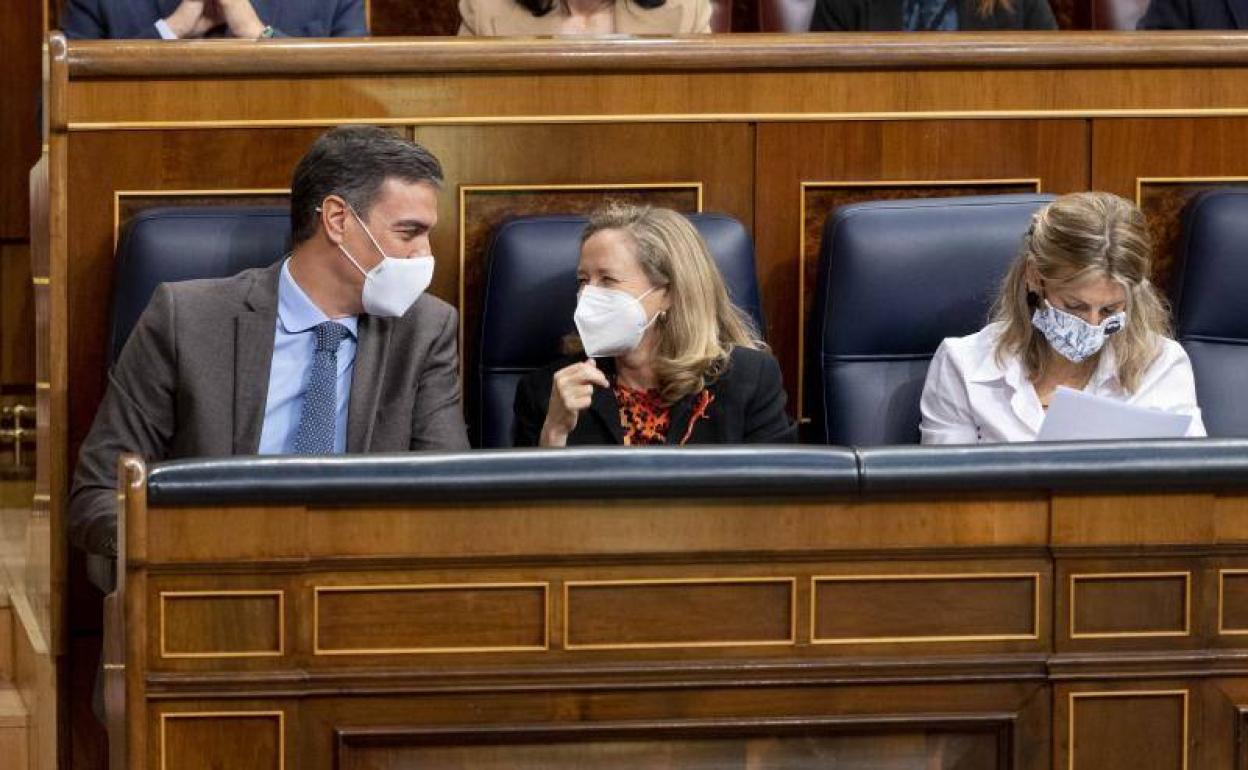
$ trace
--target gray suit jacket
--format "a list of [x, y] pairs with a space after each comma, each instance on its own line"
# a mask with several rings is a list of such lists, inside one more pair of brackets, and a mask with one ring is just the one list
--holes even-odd
[[[256, 454], [263, 422], [276, 326], [280, 261], [271, 267], [244, 271], [231, 278], [189, 281], [159, 286], [109, 374], [107, 390], [81, 451], [70, 498], [69, 531], [71, 542], [87, 551], [111, 556], [116, 553], [116, 468], [119, 455], [130, 451], [150, 460]], [[347, 452], [395, 452], [419, 449], [461, 450], [469, 448], [459, 400], [456, 312], [448, 304], [424, 294], [401, 319], [359, 316], [359, 337], [348, 410]]]

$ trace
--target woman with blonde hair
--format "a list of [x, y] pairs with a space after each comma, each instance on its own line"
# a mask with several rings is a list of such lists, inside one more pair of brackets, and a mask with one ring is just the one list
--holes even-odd
[[795, 440], [795, 428], [787, 416], [779, 366], [765, 348], [746, 316], [730, 302], [723, 280], [701, 237], [685, 217], [668, 209], [615, 204], [594, 213], [584, 234], [577, 272], [578, 300], [574, 318], [578, 333], [567, 340], [571, 357], [525, 376], [517, 388], [513, 442], [519, 447], [601, 444], [775, 443]]
[[1149, 279], [1152, 245], [1143, 213], [1131, 203], [1110, 193], [1088, 192], [1062, 196], [1037, 213], [1000, 290], [989, 325], [968, 337], [945, 339], [931, 362], [921, 401], [921, 435], [925, 444], [965, 444], [1035, 440], [1055, 389], [1062, 386], [1148, 408], [1193, 416], [1188, 436], [1205, 436], [1197, 402], [1192, 368], [1184, 349], [1172, 339], [1168, 306]]

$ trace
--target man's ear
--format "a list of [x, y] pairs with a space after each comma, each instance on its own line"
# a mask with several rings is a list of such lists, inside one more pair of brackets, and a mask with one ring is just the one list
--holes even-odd
[[322, 202], [318, 209], [321, 225], [328, 240], [337, 245], [342, 243], [345, 238], [346, 221], [350, 216], [350, 208], [344, 199], [337, 195], [329, 195]]

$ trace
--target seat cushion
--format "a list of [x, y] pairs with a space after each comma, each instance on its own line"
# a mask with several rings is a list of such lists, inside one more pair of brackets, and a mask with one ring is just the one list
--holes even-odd
[[159, 283], [205, 278], [227, 277], [249, 268], [267, 266], [290, 251], [290, 219], [288, 207], [231, 206], [226, 207], [163, 207], [144, 210], [129, 221], [119, 237], [114, 278], [113, 308], [109, 340], [109, 360], [114, 362]]
[[1248, 314], [1245, 310], [1248, 289], [1248, 188], [1232, 188], [1203, 194], [1192, 200], [1185, 211], [1180, 272], [1174, 294], [1174, 309], [1178, 338], [1191, 357], [1198, 397], [1207, 431], [1211, 436], [1248, 437], [1248, 411], [1242, 406], [1242, 394], [1248, 391]]
[[981, 328], [1006, 270], [1018, 252], [1033, 213], [1054, 198], [1047, 195], [1002, 195], [873, 202], [843, 207], [830, 216], [824, 227], [809, 340], [807, 410], [815, 424], [816, 434], [828, 443], [856, 446], [918, 442], [919, 402], [929, 361], [944, 337], [967, 335]]

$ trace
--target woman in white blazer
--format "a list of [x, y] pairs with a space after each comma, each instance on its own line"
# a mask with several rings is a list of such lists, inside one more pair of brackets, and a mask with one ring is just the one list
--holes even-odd
[[924, 444], [968, 444], [1035, 440], [1056, 387], [1063, 386], [1149, 408], [1193, 416], [1189, 436], [1206, 435], [1196, 400], [1193, 371], [1184, 349], [1172, 339], [1169, 309], [1149, 277], [1152, 248], [1144, 214], [1133, 204], [1110, 193], [1090, 192], [1062, 196], [1038, 212], [1004, 281], [987, 326], [970, 336], [943, 340], [930, 366], [921, 401], [921, 437]]

